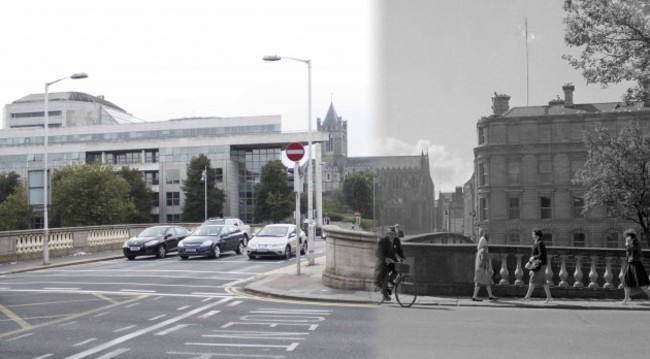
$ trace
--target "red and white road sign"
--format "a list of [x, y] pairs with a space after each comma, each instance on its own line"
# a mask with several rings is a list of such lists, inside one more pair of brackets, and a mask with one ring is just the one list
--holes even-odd
[[293, 142], [295, 143], [289, 143], [286, 149], [286, 154], [288, 159], [292, 161], [296, 162], [300, 161], [303, 157], [305, 152], [303, 145], [300, 143]]

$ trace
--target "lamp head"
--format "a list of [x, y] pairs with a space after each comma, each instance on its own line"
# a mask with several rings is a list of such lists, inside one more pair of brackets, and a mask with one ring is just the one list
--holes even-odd
[[70, 76], [71, 79], [80, 79], [87, 78], [88, 76], [87, 74], [82, 72], [83, 73], [76, 73]]
[[277, 61], [281, 60], [281, 57], [276, 55], [267, 55], [269, 56], [264, 56], [263, 59], [265, 61]]

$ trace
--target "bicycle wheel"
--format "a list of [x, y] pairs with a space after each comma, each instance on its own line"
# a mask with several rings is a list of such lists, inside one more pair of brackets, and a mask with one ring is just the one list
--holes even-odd
[[402, 275], [396, 282], [394, 291], [396, 299], [402, 307], [409, 307], [413, 305], [417, 299], [418, 291], [417, 285], [413, 278], [407, 275]]

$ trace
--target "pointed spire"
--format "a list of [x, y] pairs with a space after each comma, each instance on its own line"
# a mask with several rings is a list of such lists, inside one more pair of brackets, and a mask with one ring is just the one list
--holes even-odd
[[328, 110], [322, 125], [323, 128], [331, 130], [332, 129], [337, 129], [340, 127], [339, 118], [334, 107], [332, 102]]

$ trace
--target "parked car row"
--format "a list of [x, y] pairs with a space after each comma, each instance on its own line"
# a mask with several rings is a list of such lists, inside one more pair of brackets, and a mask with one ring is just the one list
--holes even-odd
[[125, 241], [123, 248], [124, 256], [131, 261], [138, 256], [154, 256], [158, 258], [164, 258], [169, 252], [176, 251], [181, 259], [185, 260], [192, 256], [207, 256], [213, 258], [219, 258], [222, 253], [232, 251], [238, 254], [246, 253], [249, 259], [273, 256], [287, 259], [296, 254], [298, 250], [304, 255], [307, 251], [307, 242], [305, 233], [293, 224], [271, 224], [264, 227], [257, 233], [251, 236], [249, 225], [241, 226], [242, 222], [213, 219], [209, 219], [191, 232], [181, 226], [171, 225], [163, 225], [146, 228], [138, 235]]

